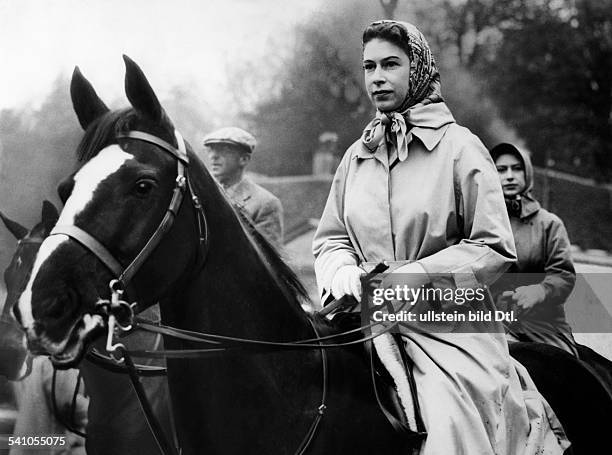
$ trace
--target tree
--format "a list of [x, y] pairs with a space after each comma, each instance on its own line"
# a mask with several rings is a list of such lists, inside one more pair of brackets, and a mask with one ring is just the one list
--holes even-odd
[[[319, 135], [326, 131], [335, 131], [339, 137], [338, 146], [343, 151], [361, 135], [363, 128], [372, 117], [374, 112], [363, 88], [361, 64], [360, 33], [371, 18], [376, 16], [370, 4], [361, 9], [355, 8], [354, 4], [346, 3], [329, 10], [299, 26], [296, 31], [294, 47], [279, 62], [279, 67], [272, 78], [274, 85], [266, 84], [266, 90], [255, 102], [252, 110], [244, 114], [245, 119], [258, 139], [256, 157], [251, 166], [254, 171], [275, 174], [306, 174], [312, 171], [312, 154], [317, 147]], [[252, 86], [248, 82], [242, 81], [241, 86]]]
[[[73, 111], [69, 95], [69, 83], [66, 77], [58, 77], [54, 83], [51, 91], [38, 110], [5, 110], [0, 113], [0, 134], [3, 144], [3, 150], [0, 159], [0, 208], [13, 218], [30, 227], [39, 220], [42, 199], [50, 199], [57, 203], [56, 187], [60, 181], [72, 172], [75, 162], [74, 153], [82, 132]], [[14, 239], [4, 230], [0, 230], [0, 266], [6, 266], [14, 246]]]
[[[259, 172], [275, 174], [303, 174], [311, 172], [311, 158], [320, 134], [328, 130], [339, 134], [339, 148], [343, 150], [360, 137], [364, 127], [373, 117], [374, 111], [363, 87], [360, 38], [366, 25], [380, 17], [380, 4], [366, 1], [356, 2], [352, 0], [329, 3], [319, 15], [308, 18], [297, 30], [293, 48], [287, 46], [288, 38], [283, 35], [283, 42], [274, 42], [273, 59], [266, 58], [267, 69], [250, 62], [242, 68], [234, 68], [232, 88], [238, 88], [236, 101], [244, 107], [243, 118], [258, 138], [259, 144], [251, 168]], [[413, 2], [397, 2], [394, 14], [398, 19], [414, 22], [428, 39], [440, 68], [443, 94], [458, 121], [483, 138], [486, 144], [491, 145], [502, 139], [514, 138], [515, 134], [500, 118], [498, 109], [482, 88], [479, 75], [457, 59], [456, 35], [448, 26], [449, 7], [444, 1], [432, 2], [420, 0]], [[468, 40], [464, 38], [466, 61], [477, 59], [469, 57], [473, 46], [467, 46]], [[479, 23], [489, 23], [481, 13]], [[482, 24], [483, 33], [489, 30]]]
[[535, 164], [545, 165], [548, 157], [553, 158], [556, 168], [609, 181], [612, 174], [612, 125], [610, 120], [612, 104], [612, 4], [604, 0], [498, 0], [469, 0], [461, 3], [446, 1], [445, 5], [458, 49], [461, 62], [474, 73], [484, 75], [483, 86], [497, 104], [504, 119], [518, 131], [534, 154]]

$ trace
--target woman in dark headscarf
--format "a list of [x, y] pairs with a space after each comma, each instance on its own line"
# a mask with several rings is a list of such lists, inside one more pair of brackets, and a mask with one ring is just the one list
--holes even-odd
[[500, 178], [517, 250], [517, 262], [502, 279], [495, 283], [494, 290], [498, 307], [517, 307], [519, 314], [518, 321], [508, 326], [510, 340], [543, 342], [560, 348], [578, 357], [575, 341], [570, 327], [566, 320], [563, 305], [573, 289], [575, 282], [575, 272], [570, 253], [570, 242], [563, 222], [555, 215], [542, 208], [531, 192], [533, 185], [533, 170], [529, 156], [518, 148], [508, 143], [502, 143], [491, 149], [491, 155], [496, 164]]
[[[410, 288], [418, 288], [429, 283], [434, 274], [451, 274], [454, 288], [477, 288], [490, 283], [515, 261], [515, 248], [499, 182], [490, 156], [478, 138], [456, 123], [441, 95], [439, 74], [425, 38], [413, 25], [394, 21], [379, 21], [368, 26], [363, 35], [363, 59], [366, 89], [377, 111], [375, 119], [367, 126], [362, 137], [347, 150], [334, 177], [330, 194], [313, 243], [317, 280], [323, 295], [361, 297], [360, 276], [385, 259], [396, 273], [388, 274], [384, 281], [410, 276]], [[421, 449], [421, 454], [561, 454], [568, 443], [554, 415], [523, 368], [511, 360], [502, 328], [484, 333], [458, 333], [450, 326], [435, 333], [401, 328], [406, 350], [414, 363], [413, 373], [428, 435]]]

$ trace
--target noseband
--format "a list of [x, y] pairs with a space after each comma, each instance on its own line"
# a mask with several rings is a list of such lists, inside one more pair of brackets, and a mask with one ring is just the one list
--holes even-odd
[[132, 279], [150, 255], [166, 233], [171, 229], [184, 198], [185, 190], [189, 193], [197, 217], [201, 258], [205, 258], [205, 253], [208, 234], [208, 228], [205, 215], [200, 201], [193, 189], [188, 173], [189, 160], [184, 140], [179, 132], [175, 130], [175, 136], [178, 144], [178, 148], [151, 134], [140, 131], [131, 131], [116, 135], [117, 139], [139, 140], [153, 144], [174, 157], [177, 162], [177, 175], [170, 203], [163, 218], [157, 228], [140, 251], [126, 268], [114, 257], [102, 243], [89, 233], [75, 225], [56, 225], [49, 235], [65, 235], [73, 239], [90, 251], [112, 272], [116, 279], [111, 282], [111, 292], [122, 294], [126, 289], [133, 299], [136, 293], [132, 285]]

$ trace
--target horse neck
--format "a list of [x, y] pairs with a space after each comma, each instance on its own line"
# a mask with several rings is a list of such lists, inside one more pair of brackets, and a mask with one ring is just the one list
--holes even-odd
[[209, 231], [208, 248], [204, 265], [194, 280], [186, 285], [181, 297], [173, 301], [180, 301], [181, 310], [172, 303], [163, 305], [162, 318], [179, 325], [196, 330], [206, 329], [220, 334], [258, 339], [281, 340], [287, 341], [313, 336], [312, 328], [293, 291], [276, 276], [273, 267], [266, 264], [265, 255], [246, 231], [236, 214], [215, 183], [205, 191], [199, 189], [198, 193], [207, 195], [204, 203]]

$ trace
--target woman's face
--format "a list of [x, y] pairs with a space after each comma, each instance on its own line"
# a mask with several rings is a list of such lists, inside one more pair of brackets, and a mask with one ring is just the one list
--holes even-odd
[[497, 159], [495, 163], [500, 179], [504, 196], [508, 198], [511, 198], [523, 192], [526, 186], [526, 182], [524, 166], [521, 160], [516, 156], [512, 154], [502, 154]]
[[410, 70], [410, 61], [408, 55], [399, 47], [385, 40], [374, 38], [366, 43], [363, 53], [363, 65], [366, 89], [370, 98], [377, 109], [382, 112], [392, 111], [398, 109], [406, 98], [409, 90]]

